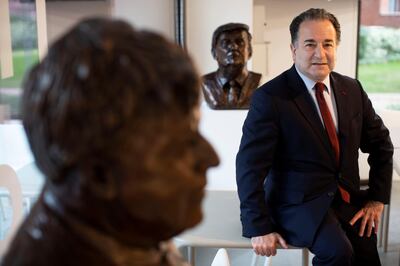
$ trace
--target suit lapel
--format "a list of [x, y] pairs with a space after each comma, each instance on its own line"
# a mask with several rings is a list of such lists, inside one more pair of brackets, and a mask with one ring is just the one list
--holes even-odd
[[306, 87], [304, 83], [298, 74], [294, 66], [288, 72], [289, 83], [288, 83], [291, 90], [293, 99], [300, 112], [308, 122], [310, 126], [315, 133], [317, 137], [322, 144], [330, 155], [334, 165], [335, 159], [334, 153], [332, 148], [327, 134], [323, 126], [320, 118], [315, 104], [313, 100], [308, 92]]
[[[344, 147], [346, 145], [346, 141], [348, 134], [349, 117], [347, 108], [349, 106], [347, 94], [347, 89], [342, 83], [340, 79], [333, 73], [330, 76], [331, 88], [334, 92], [338, 117], [337, 116], [338, 121], [339, 133], [338, 138], [339, 136], [340, 147]], [[343, 158], [342, 153], [344, 149], [340, 149], [341, 153], [340, 158]]]
[[220, 105], [225, 106], [226, 104], [226, 98], [223, 87], [223, 84], [220, 83], [217, 76], [217, 72], [214, 72], [213, 74], [213, 78], [209, 80], [213, 83], [209, 85], [207, 85], [211, 88], [216, 88], [214, 89], [209, 90], [210, 93], [217, 103], [220, 103]]
[[[239, 102], [238, 100], [238, 105], [240, 105], [244, 102], [249, 99], [250, 95], [250, 94], [252, 91], [249, 82], [249, 76], [244, 83], [241, 90], [240, 95]], [[249, 74], [250, 76], [250, 73]]]

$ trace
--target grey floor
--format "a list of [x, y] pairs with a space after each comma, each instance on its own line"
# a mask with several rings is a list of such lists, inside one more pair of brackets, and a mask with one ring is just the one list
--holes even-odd
[[[400, 181], [393, 181], [392, 194], [390, 209], [388, 248], [387, 252], [383, 252], [383, 248], [379, 248], [380, 257], [383, 266], [400, 266]], [[301, 251], [297, 250], [278, 250], [278, 254], [272, 258], [271, 265], [276, 266], [301, 266]], [[231, 266], [246, 266], [251, 265], [252, 259], [252, 252], [248, 250], [234, 249], [228, 249], [228, 253], [230, 258], [230, 262]], [[213, 258], [217, 250], [215, 249], [196, 249], [196, 266], [210, 266]], [[263, 259], [259, 259], [258, 265], [263, 265]], [[309, 265], [313, 265], [311, 263], [311, 256]]]

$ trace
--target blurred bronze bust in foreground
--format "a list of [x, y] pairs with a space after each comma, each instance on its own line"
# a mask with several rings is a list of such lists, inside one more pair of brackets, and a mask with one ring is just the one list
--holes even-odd
[[170, 238], [195, 225], [202, 219], [201, 203], [203, 196], [207, 169], [218, 164], [218, 158], [211, 146], [198, 132], [199, 79], [190, 59], [180, 48], [154, 33], [136, 30], [123, 21], [103, 19], [89, 19], [78, 24], [51, 46], [47, 55], [42, 62], [34, 67], [25, 81], [23, 101], [23, 124], [38, 167], [46, 175], [46, 184], [37, 202], [17, 233], [3, 261], [4, 265], [186, 265], [171, 246]]
[[213, 109], [245, 109], [249, 107], [250, 99], [254, 91], [258, 86], [261, 78], [261, 74], [247, 70], [247, 63], [252, 54], [251, 35], [247, 25], [239, 23], [229, 23], [220, 26], [214, 31], [212, 39], [212, 54], [218, 65], [217, 71], [207, 74], [203, 76], [203, 91], [204, 97], [209, 107]]

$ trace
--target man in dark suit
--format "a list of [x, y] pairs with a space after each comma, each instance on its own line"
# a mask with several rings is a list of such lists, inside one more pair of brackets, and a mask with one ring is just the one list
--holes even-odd
[[213, 109], [245, 109], [249, 107], [250, 99], [254, 91], [258, 86], [261, 78], [261, 74], [247, 70], [247, 62], [252, 56], [251, 35], [247, 25], [240, 23], [229, 23], [220, 26], [214, 31], [212, 39], [212, 54], [218, 63], [218, 70], [207, 74], [203, 76], [203, 91], [204, 97], [209, 107]]
[[[335, 16], [322, 9], [309, 9], [296, 17], [290, 25], [292, 54], [294, 66], [256, 90], [252, 98], [251, 105], [243, 127], [243, 134], [237, 158], [237, 179], [238, 191], [241, 202], [241, 217], [244, 237], [250, 237], [256, 254], [268, 256], [275, 255], [277, 244], [285, 247], [289, 244], [307, 248], [315, 254], [313, 265], [380, 265], [376, 244], [376, 234], [384, 204], [389, 202], [391, 185], [393, 148], [388, 131], [381, 119], [375, 112], [367, 95], [358, 81], [332, 71], [336, 60], [336, 49], [340, 39], [340, 26]], [[359, 149], [369, 154], [370, 173], [368, 191], [360, 191], [358, 160]]]

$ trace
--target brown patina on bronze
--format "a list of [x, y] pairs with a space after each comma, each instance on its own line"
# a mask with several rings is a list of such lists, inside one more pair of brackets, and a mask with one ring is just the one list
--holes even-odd
[[3, 265], [164, 265], [185, 265], [165, 241], [200, 222], [202, 218], [201, 203], [204, 193], [207, 169], [218, 164], [218, 158], [214, 150], [198, 131], [199, 78], [188, 55], [179, 47], [154, 33], [136, 30], [123, 21], [93, 18], [80, 22], [51, 46], [45, 59], [33, 68], [26, 78], [22, 103], [24, 127], [37, 165], [46, 177], [45, 186], [38, 200], [17, 233], [3, 261]]

